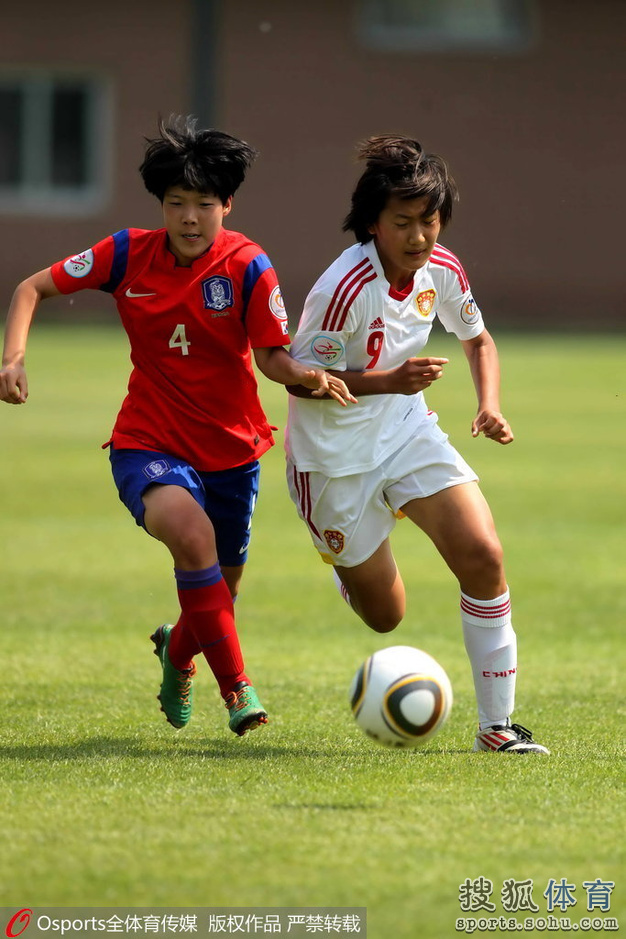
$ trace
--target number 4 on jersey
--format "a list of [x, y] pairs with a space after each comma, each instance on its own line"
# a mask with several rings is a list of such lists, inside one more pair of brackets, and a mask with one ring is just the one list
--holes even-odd
[[192, 344], [186, 339], [185, 324], [178, 324], [175, 329], [169, 341], [169, 349], [175, 349], [180, 348], [182, 355], [189, 355], [189, 346]]

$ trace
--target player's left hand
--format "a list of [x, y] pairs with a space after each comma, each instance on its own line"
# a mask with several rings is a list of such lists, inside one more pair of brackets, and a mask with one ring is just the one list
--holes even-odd
[[476, 437], [481, 433], [486, 437], [504, 445], [511, 443], [514, 439], [514, 435], [508, 422], [500, 412], [489, 410], [483, 410], [477, 415], [472, 424], [472, 436]]
[[312, 390], [312, 396], [317, 397], [322, 397], [328, 395], [345, 407], [348, 402], [353, 403], [357, 403], [357, 399], [352, 395], [344, 381], [322, 369], [312, 369], [306, 371], [300, 382], [303, 386]]
[[28, 382], [25, 369], [21, 363], [15, 363], [0, 368], [0, 400], [12, 404], [24, 404], [28, 396]]

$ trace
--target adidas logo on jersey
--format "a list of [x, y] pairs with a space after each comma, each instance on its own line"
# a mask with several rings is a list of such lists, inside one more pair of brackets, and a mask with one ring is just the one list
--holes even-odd
[[370, 330], [377, 330], [385, 328], [385, 322], [381, 317], [377, 317], [373, 322], [371, 322], [368, 328]]

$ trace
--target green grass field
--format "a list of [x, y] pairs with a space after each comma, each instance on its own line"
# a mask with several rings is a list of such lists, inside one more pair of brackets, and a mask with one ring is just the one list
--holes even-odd
[[[0, 906], [366, 906], [371, 939], [444, 939], [455, 934], [455, 921], [462, 913], [458, 885], [482, 877], [491, 879], [498, 916], [503, 880], [534, 880], [534, 902], [546, 916], [544, 892], [550, 879], [576, 884], [577, 905], [563, 913], [576, 922], [587, 913], [583, 881], [614, 881], [609, 914], [626, 920], [622, 757], [625, 491], [626, 343], [623, 338], [502, 337], [499, 342], [504, 373], [503, 406], [518, 438], [508, 449], [469, 436], [474, 397], [461, 347], [438, 332], [428, 350], [452, 356], [445, 377], [427, 396], [453, 441], [480, 474], [506, 550], [520, 652], [517, 719], [553, 750], [549, 759], [471, 754], [475, 722], [474, 694], [461, 636], [456, 585], [429, 543], [406, 520], [398, 525], [393, 542], [409, 595], [407, 619], [391, 637], [370, 633], [342, 602], [289, 502], [283, 478], [282, 431], [276, 448], [265, 456], [250, 559], [236, 611], [248, 668], [271, 715], [271, 725], [240, 740], [230, 733], [214, 682], [203, 665], [192, 724], [175, 733], [157, 709], [159, 668], [148, 637], [154, 626], [177, 615], [171, 562], [164, 548], [140, 532], [117, 498], [101, 443], [107, 438], [126, 384], [127, 342], [118, 329], [37, 326], [33, 331], [28, 360], [31, 396], [25, 407], [0, 406], [1, 469], [0, 576], [3, 628]], [[346, 700], [350, 680], [359, 663], [376, 648], [397, 643], [423, 646], [445, 666], [455, 690], [455, 705], [445, 730], [421, 750], [391, 751], [375, 746], [354, 726]], [[270, 422], [284, 426], [285, 397], [280, 388], [262, 385]]]

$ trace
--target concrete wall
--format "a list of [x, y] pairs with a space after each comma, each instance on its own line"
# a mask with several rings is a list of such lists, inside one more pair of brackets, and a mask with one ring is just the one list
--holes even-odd
[[398, 132], [417, 137], [425, 147], [447, 158], [462, 194], [443, 242], [462, 257], [479, 302], [492, 323], [537, 327], [599, 324], [624, 325], [624, 275], [620, 259], [625, 202], [622, 172], [626, 127], [619, 115], [625, 72], [626, 4], [613, 0], [547, 0], [536, 5], [535, 45], [526, 53], [506, 55], [377, 53], [360, 48], [354, 30], [354, 4], [322, 0], [313, 5], [297, 5], [285, 0], [244, 0], [224, 7], [220, 120], [227, 128], [250, 138], [263, 151], [232, 222], [258, 234], [276, 260], [289, 307], [297, 309], [307, 285], [349, 241], [339, 232], [358, 170], [353, 160], [356, 141], [375, 133]]
[[[17, 214], [0, 214], [0, 295], [5, 306], [18, 280], [68, 254], [80, 251], [104, 236], [123, 227], [159, 227], [161, 211], [157, 202], [144, 191], [137, 169], [143, 157], [143, 135], [155, 134], [157, 115], [188, 108], [189, 90], [189, 65], [187, 52], [190, 30], [190, 4], [185, 0], [173, 3], [160, 0], [107, 0], [106, 4], [79, 6], [69, 0], [29, 0], [28, 4], [10, 4], [3, 12], [0, 39], [0, 68], [48, 68], [91, 70], [106, 80], [109, 88], [111, 134], [109, 159], [110, 169], [109, 191], [104, 207], [94, 215], [79, 219]], [[111, 299], [91, 290], [81, 296], [81, 307], [99, 311], [111, 310]], [[46, 310], [72, 312], [67, 299], [48, 301]]]
[[[358, 169], [353, 148], [362, 137], [385, 132], [407, 133], [448, 159], [462, 196], [443, 242], [460, 255], [489, 323], [496, 330], [510, 325], [537, 328], [623, 327], [622, 220], [625, 204], [621, 172], [626, 133], [620, 106], [625, 70], [626, 4], [618, 0], [536, 0], [534, 40], [529, 50], [512, 54], [376, 52], [361, 47], [355, 27], [356, 0], [318, 0], [314, 5], [282, 0], [215, 0], [218, 29], [206, 42], [206, 63], [217, 75], [214, 124], [257, 145], [262, 154], [238, 196], [229, 223], [261, 242], [275, 262], [293, 318], [313, 280], [349, 241], [340, 231]], [[195, 5], [189, 0], [108, 0], [106, 7], [77, 8], [67, 0], [30, 0], [27, 13], [20, 6], [5, 10], [0, 38], [2, 65], [44, 63], [95, 67], [110, 78], [112, 104], [111, 196], [101, 213], [79, 220], [1, 215], [0, 291], [5, 303], [17, 279], [122, 227], [160, 225], [159, 205], [144, 192], [136, 169], [142, 157], [143, 136], [154, 131], [157, 114], [191, 110], [192, 71], [204, 65], [190, 54]], [[110, 304], [109, 298], [85, 294], [85, 305], [100, 311]], [[67, 310], [67, 301], [54, 301], [58, 309]]]

